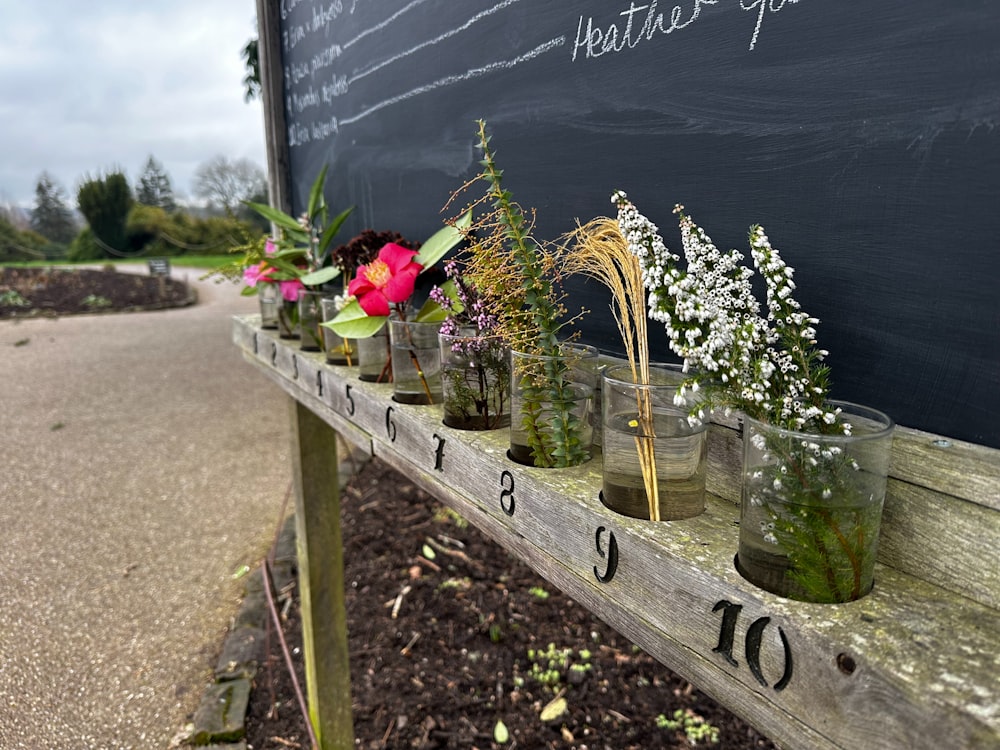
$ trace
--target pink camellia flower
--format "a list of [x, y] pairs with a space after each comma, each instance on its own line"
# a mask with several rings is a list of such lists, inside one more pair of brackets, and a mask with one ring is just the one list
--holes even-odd
[[273, 267], [268, 265], [266, 261], [262, 261], [261, 263], [247, 267], [244, 271], [243, 277], [246, 284], [251, 287], [255, 287], [260, 282], [269, 282], [273, 280], [269, 277], [276, 271]]
[[387, 243], [379, 252], [378, 257], [369, 264], [359, 266], [355, 277], [348, 286], [348, 294], [355, 296], [359, 304], [366, 314], [372, 316], [388, 316], [390, 311], [390, 304], [404, 303], [413, 294], [417, 276], [424, 267], [411, 259], [418, 253], [394, 243]]
[[284, 280], [279, 282], [279, 286], [283, 299], [287, 301], [297, 301], [299, 296], [299, 291], [305, 287], [299, 279], [291, 279], [289, 280]]

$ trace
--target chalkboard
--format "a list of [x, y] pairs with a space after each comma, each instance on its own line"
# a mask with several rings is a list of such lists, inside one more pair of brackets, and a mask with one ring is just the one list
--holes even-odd
[[[834, 396], [883, 409], [903, 425], [1000, 448], [1000, 249], [1000, 4], [986, 0], [678, 0], [667, 2], [483, 0], [281, 0], [281, 68], [294, 209], [301, 211], [318, 168], [329, 163], [328, 198], [335, 207], [357, 206], [347, 230], [391, 229], [420, 240], [438, 228], [447, 196], [478, 170], [474, 119], [486, 119], [507, 186], [521, 204], [537, 209], [537, 237], [554, 240], [581, 220], [613, 213], [608, 196], [619, 187], [659, 226], [670, 248], [681, 249], [672, 207], [680, 201], [720, 246], [746, 249], [746, 228], [758, 221], [797, 273], [798, 299], [818, 319], [819, 342], [830, 351]], [[603, 291], [581, 281], [570, 284], [571, 303], [583, 303], [593, 311], [582, 326], [585, 339], [610, 352], [619, 348]], [[665, 339], [658, 335], [653, 348], [667, 359]]]

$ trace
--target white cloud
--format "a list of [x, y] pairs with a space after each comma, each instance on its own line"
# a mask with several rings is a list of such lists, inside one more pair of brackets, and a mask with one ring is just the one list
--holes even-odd
[[53, 0], [43, 3], [20, 3], [4, 10], [0, 33], [0, 198], [31, 206], [38, 175], [47, 170], [75, 200], [75, 190], [82, 177], [122, 167], [133, 182], [150, 154], [163, 164], [178, 194], [190, 194], [190, 179], [198, 165], [220, 154], [233, 158], [246, 157], [265, 167], [261, 103], [246, 104], [243, 99], [243, 46], [254, 35], [255, 0], [146, 0], [140, 4], [127, 0], [81, 3], [77, 0]]

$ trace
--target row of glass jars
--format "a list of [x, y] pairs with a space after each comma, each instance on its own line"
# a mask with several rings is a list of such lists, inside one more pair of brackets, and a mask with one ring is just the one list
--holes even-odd
[[[603, 463], [601, 501], [610, 509], [627, 516], [658, 521], [692, 518], [704, 512], [707, 465], [707, 425], [688, 421], [690, 402], [678, 392], [684, 376], [678, 365], [653, 365], [648, 383], [638, 385], [629, 365], [599, 368], [596, 348], [577, 344], [565, 344], [560, 358], [508, 351], [499, 340], [462, 331], [455, 335], [440, 334], [440, 324], [393, 320], [375, 337], [346, 341], [318, 323], [337, 315], [333, 302], [319, 294], [304, 294], [297, 313], [303, 350], [324, 351], [330, 364], [358, 366], [360, 380], [393, 383], [393, 399], [404, 404], [442, 404], [444, 424], [462, 430], [510, 429], [510, 459], [532, 466], [569, 466], [590, 459], [595, 424], [599, 425]], [[849, 434], [797, 433], [744, 417], [743, 482], [738, 569], [746, 579], [776, 594], [814, 601], [851, 601], [871, 590], [893, 429], [892, 420], [874, 409], [838, 402], [853, 427]], [[277, 316], [283, 337], [295, 335]], [[594, 415], [599, 394], [601, 414]], [[822, 561], [811, 560], [818, 548]]]

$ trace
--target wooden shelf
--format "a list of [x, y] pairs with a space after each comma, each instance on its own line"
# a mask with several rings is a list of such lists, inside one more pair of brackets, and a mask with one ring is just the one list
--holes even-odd
[[[283, 341], [273, 332], [259, 329], [256, 315], [234, 319], [233, 338], [246, 360], [351, 443], [364, 447], [430, 492], [649, 653], [784, 746], [807, 748], [994, 748], [1000, 746], [1000, 625], [997, 545], [1000, 539], [1000, 453], [906, 430], [898, 437], [875, 590], [858, 602], [840, 605], [807, 604], [776, 597], [741, 579], [733, 564], [737, 544], [740, 440], [734, 424], [712, 426], [710, 436], [709, 503], [705, 513], [692, 519], [654, 524], [617, 515], [599, 502], [601, 455], [574, 469], [546, 470], [521, 466], [506, 458], [508, 431], [463, 432], [442, 425], [440, 406], [413, 406], [393, 403], [390, 386], [360, 382], [351, 369], [327, 365], [321, 355], [298, 351], [298, 341]], [[942, 475], [955, 471], [957, 460], [962, 476], [956, 496], [941, 491], [954, 488]], [[958, 459], [931, 461], [946, 448]]]

